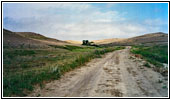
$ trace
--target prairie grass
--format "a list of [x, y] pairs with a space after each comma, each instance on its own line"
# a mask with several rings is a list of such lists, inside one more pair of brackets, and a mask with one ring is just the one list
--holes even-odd
[[132, 47], [131, 52], [135, 54], [139, 54], [143, 56], [143, 58], [147, 60], [147, 61], [151, 63], [157, 67], [161, 67], [164, 65], [161, 63], [168, 63], [168, 46], [166, 45], [157, 45], [153, 46], [134, 46]]
[[67, 72], [83, 65], [87, 62], [94, 58], [100, 57], [103, 54], [117, 50], [124, 49], [124, 47], [110, 47], [106, 48], [90, 47], [81, 47], [68, 45], [64, 46], [53, 46], [55, 45], [51, 46], [53, 49], [4, 49], [3, 52], [3, 96], [7, 97], [10, 96], [26, 96], [27, 92], [25, 91], [31, 91], [34, 89], [34, 85], [35, 85], [39, 84], [41, 87], [44, 82], [46, 82], [58, 79]]

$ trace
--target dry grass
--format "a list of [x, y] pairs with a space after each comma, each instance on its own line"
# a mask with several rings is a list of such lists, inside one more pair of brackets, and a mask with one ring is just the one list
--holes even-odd
[[119, 42], [125, 40], [124, 38], [111, 38], [113, 39], [108, 39], [98, 40], [94, 40], [92, 41], [96, 44], [106, 44], [115, 42]]

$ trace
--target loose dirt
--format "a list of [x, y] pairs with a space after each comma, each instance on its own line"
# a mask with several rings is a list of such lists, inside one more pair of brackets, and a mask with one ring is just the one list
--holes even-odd
[[109, 53], [105, 55], [101, 58], [94, 59], [92, 60], [84, 66], [81, 67], [67, 73], [58, 80], [56, 80], [52, 82], [46, 84], [44, 88], [37, 88], [30, 94], [27, 96], [55, 97], [167, 97], [168, 95], [168, 87], [167, 89], [168, 84], [167, 77], [163, 77], [160, 73], [154, 71], [150, 68], [144, 66], [142, 65], [146, 62], [141, 59], [137, 58], [131, 56], [130, 51], [130, 46], [125, 49], [116, 51]]

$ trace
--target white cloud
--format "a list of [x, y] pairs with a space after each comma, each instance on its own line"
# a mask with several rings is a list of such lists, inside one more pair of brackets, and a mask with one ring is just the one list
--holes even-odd
[[[8, 5], [7, 4], [5, 8], [4, 19], [6, 28], [15, 31], [28, 31], [37, 32], [49, 37], [50, 37], [63, 40], [81, 40], [86, 39], [93, 40], [109, 38], [122, 38], [131, 37], [136, 35], [140, 35], [148, 32], [152, 32], [160, 30], [160, 27], [154, 27], [153, 24], [155, 22], [162, 24], [162, 23], [163, 22], [158, 19], [154, 20], [145, 20], [144, 23], [138, 22], [128, 22], [126, 18], [127, 12], [123, 12], [123, 13], [117, 11], [111, 10], [102, 11], [98, 8], [87, 3], [79, 4], [62, 3], [58, 4], [23, 4], [25, 5], [17, 4], [18, 5], [14, 7], [10, 6], [13, 4]], [[109, 5], [106, 7], [116, 6], [112, 4], [113, 5]], [[7, 11], [10, 10], [9, 12]]]
[[120, 12], [115, 11], [111, 11], [103, 12], [97, 11], [92, 14], [88, 16], [89, 21], [100, 22], [107, 22], [118, 21], [122, 21], [126, 18], [122, 18], [124, 17], [120, 14], [118, 13]]
[[[95, 40], [109, 38], [125, 38], [140, 35], [144, 34], [148, 29], [149, 33], [152, 28], [150, 30], [150, 27], [143, 27], [142, 25], [132, 24], [124, 23], [120, 24], [114, 23], [106, 23], [108, 24], [100, 23], [89, 23], [87, 22], [85, 23], [69, 24], [64, 26], [56, 33], [52, 34], [52, 37], [57, 37], [65, 40], [66, 39], [73, 40], [71, 39], [78, 40], [88, 39], [91, 40]], [[154, 31], [153, 29], [152, 31]]]

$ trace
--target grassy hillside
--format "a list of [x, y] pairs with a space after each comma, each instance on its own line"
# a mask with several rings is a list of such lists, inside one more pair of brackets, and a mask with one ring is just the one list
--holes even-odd
[[117, 42], [125, 40], [124, 38], [113, 38], [111, 39], [107, 39], [99, 40], [95, 40], [91, 41], [94, 42], [96, 44], [106, 44], [110, 43]]
[[4, 29], [3, 30], [3, 44], [4, 48], [14, 48], [12, 47], [17, 48], [24, 48], [22, 47], [26, 48], [25, 47], [29, 48], [33, 48], [38, 47], [38, 48], [42, 47], [43, 48], [47, 48], [47, 45], [44, 44], [38, 41], [33, 40], [19, 35], [14, 32]]
[[122, 46], [120, 45], [124, 46], [139, 45], [144, 45], [148, 46], [157, 45], [163, 45], [163, 44], [167, 45], [168, 41], [168, 34], [160, 32], [156, 32], [158, 33], [152, 33], [143, 35], [130, 38], [124, 39], [120, 41], [116, 41], [111, 43], [103, 44], [101, 45], [106, 46]]
[[14, 32], [17, 34], [26, 38], [37, 40], [45, 41], [54, 42], [67, 43], [64, 41], [52, 38], [47, 37], [37, 33], [31, 32]]
[[81, 46], [82, 42], [82, 41], [71, 40], [67, 40], [64, 42], [66, 42], [74, 44], [80, 44]]
[[38, 39], [45, 40], [50, 39], [44, 36], [33, 32], [14, 32], [17, 34], [27, 38]]
[[[106, 44], [110, 43], [117, 42], [125, 40], [124, 38], [110, 38], [112, 39], [108, 39], [96, 40], [89, 41], [92, 42], [98, 45], [102, 44]], [[74, 44], [82, 44], [82, 41], [68, 40], [66, 40], [66, 42]]]
[[31, 32], [14, 32], [4, 29], [3, 30], [3, 44], [4, 48], [26, 48], [30, 49], [33, 48], [31, 49], [35, 48], [33, 49], [38, 48], [38, 49], [41, 48], [49, 48], [48, 44], [49, 45], [72, 45], [68, 43], [67, 42], [51, 38], [49, 38], [39, 34]]
[[125, 47], [111, 47], [107, 48], [87, 47], [81, 47], [68, 45], [64, 46], [50, 45], [52, 47], [48, 49], [27, 49], [8, 48], [4, 48], [3, 53], [3, 95], [6, 96], [26, 96], [27, 92], [33, 90], [33, 86], [38, 84], [43, 87], [43, 83], [60, 78], [60, 76], [69, 71], [84, 64], [90, 60], [97, 57], [101, 57], [100, 55], [116, 50], [122, 49]]

